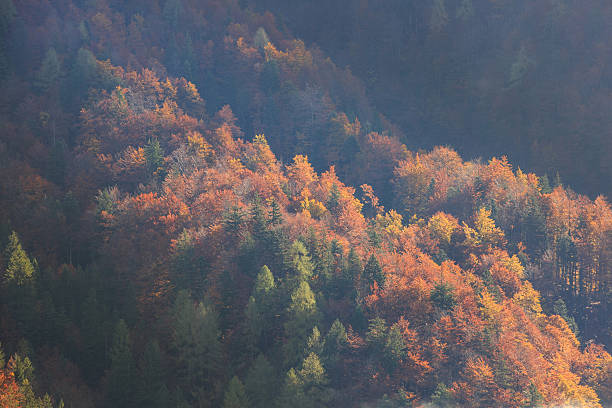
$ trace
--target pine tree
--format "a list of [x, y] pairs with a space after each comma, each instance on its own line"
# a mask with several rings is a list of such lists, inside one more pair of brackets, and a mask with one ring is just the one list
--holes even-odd
[[290, 248], [288, 252], [289, 268], [292, 273], [290, 279], [294, 286], [299, 285], [299, 282], [309, 280], [313, 274], [313, 266], [307, 250], [303, 243], [299, 241], [295, 241]]
[[9, 237], [9, 242], [5, 250], [5, 257], [8, 259], [7, 266], [2, 279], [4, 284], [13, 284], [19, 286], [24, 286], [32, 283], [35, 271], [32, 263], [23, 249], [16, 233], [13, 231]]
[[309, 284], [303, 280], [293, 292], [291, 296], [291, 301], [288, 310], [288, 318], [285, 324], [285, 334], [288, 340], [285, 346], [285, 360], [289, 365], [293, 365], [299, 359], [306, 344], [308, 337], [317, 321], [319, 316], [314, 293], [312, 291]]
[[165, 177], [166, 173], [164, 166], [164, 153], [158, 139], [150, 139], [144, 149], [144, 153], [146, 161], [146, 166], [149, 176], [161, 182]]
[[281, 224], [283, 221], [282, 214], [280, 210], [280, 206], [276, 200], [272, 200], [270, 203], [270, 208], [268, 216], [269, 220], [269, 224], [273, 226]]
[[384, 348], [384, 362], [388, 370], [393, 370], [401, 362], [405, 355], [405, 348], [406, 348], [399, 325], [397, 324], [392, 325], [388, 332], [386, 342]]
[[382, 288], [384, 285], [386, 279], [381, 266], [378, 260], [373, 253], [368, 260], [365, 266], [363, 274], [366, 285], [370, 286], [377, 282], [378, 286]]
[[61, 66], [56, 52], [54, 48], [48, 49], [42, 62], [41, 67], [36, 75], [34, 82], [34, 86], [41, 92], [47, 92], [52, 87], [57, 84], [61, 74]]
[[134, 404], [134, 395], [136, 374], [135, 367], [131, 349], [131, 342], [128, 328], [122, 318], [116, 325], [112, 345], [110, 352], [110, 360], [111, 364], [108, 376], [107, 402], [109, 407], [132, 407]]
[[177, 379], [191, 402], [199, 404], [204, 407], [213, 406], [215, 401], [219, 398], [222, 355], [221, 344], [219, 340], [220, 332], [218, 327], [217, 316], [212, 307], [201, 302], [195, 305], [187, 291], [180, 291], [177, 295], [173, 310], [174, 329], [173, 334], [173, 347], [177, 355], [177, 362], [178, 366]]
[[245, 388], [250, 402], [253, 408], [266, 408], [270, 406], [270, 401], [272, 401], [276, 391], [276, 374], [273, 367], [267, 360], [263, 354], [260, 354], [255, 360], [247, 373], [245, 380]]
[[541, 193], [544, 194], [549, 194], [553, 191], [552, 190], [548, 176], [545, 174], [540, 180]]
[[170, 394], [165, 384], [164, 378], [165, 378], [163, 366], [161, 350], [158, 341], [152, 340], [146, 346], [140, 364], [140, 383], [138, 399], [138, 406], [142, 407], [161, 408], [167, 407], [170, 402]]
[[248, 408], [250, 405], [248, 401], [244, 386], [237, 376], [234, 376], [230, 381], [227, 389], [224, 396], [223, 404], [223, 408]]

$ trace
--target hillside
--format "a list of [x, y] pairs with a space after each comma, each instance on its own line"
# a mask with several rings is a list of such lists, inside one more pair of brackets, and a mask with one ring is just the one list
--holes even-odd
[[271, 12], [256, 13], [235, 1], [90, 1], [0, 0], [0, 124], [0, 277], [0, 407], [398, 407], [423, 405], [484, 407], [561, 406], [599, 407], [612, 403], [610, 301], [612, 250], [612, 209], [604, 198], [588, 199], [554, 180], [521, 171], [504, 158], [465, 161], [449, 146], [411, 152], [402, 141], [406, 136], [371, 105], [362, 82], [323, 53], [292, 37]]

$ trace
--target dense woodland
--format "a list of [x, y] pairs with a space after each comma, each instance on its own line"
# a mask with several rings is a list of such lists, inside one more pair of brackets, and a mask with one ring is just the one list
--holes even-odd
[[495, 0], [436, 0], [424, 1], [312, 0], [299, 3], [275, 0], [244, 0], [256, 10], [275, 10], [281, 21], [308, 44], [316, 44], [342, 66], [348, 65], [365, 83], [368, 95], [377, 107], [401, 127], [406, 136], [402, 141], [412, 149], [431, 148], [437, 145], [451, 145], [466, 157], [507, 154], [512, 162], [554, 178], [557, 172], [577, 190], [594, 198], [601, 193], [612, 194], [612, 169], [609, 158], [612, 151], [612, 122], [610, 97], [612, 90], [612, 51], [609, 39], [612, 34], [612, 3], [605, 0], [552, 0], [530, 1]]
[[[264, 0], [256, 5], [230, 0], [0, 0], [0, 247], [0, 407], [408, 407], [412, 406], [469, 407], [605, 406], [612, 403], [611, 311], [612, 271], [612, 208], [605, 198], [577, 195], [555, 172], [524, 172], [504, 156], [466, 161], [451, 147], [432, 146], [424, 150], [415, 148], [428, 133], [411, 130], [410, 121], [380, 101], [386, 88], [388, 97], [430, 100], [405, 83], [391, 87], [392, 76], [373, 68], [382, 81], [375, 86], [364, 74], [335, 64], [336, 50], [359, 37], [337, 34], [323, 18], [319, 38], [308, 37], [300, 24], [290, 24], [296, 11]], [[435, 13], [423, 23], [440, 32], [457, 23], [453, 11], [439, 25], [433, 17], [450, 4], [435, 0], [433, 10], [404, 11], [413, 16]], [[504, 140], [490, 142], [509, 144], [509, 153], [528, 132], [521, 125], [543, 126], [524, 117]], [[338, 60], [342, 65], [360, 57], [354, 43]], [[292, 34], [320, 43], [327, 35], [334, 40], [322, 48], [307, 46]], [[535, 91], [522, 70], [515, 89]], [[391, 12], [383, 8], [372, 14], [371, 25]], [[594, 167], [599, 164], [580, 155], [573, 163]], [[367, 14], [375, 5], [359, 1], [359, 10]], [[509, 2], [489, 1], [489, 8], [509, 7]], [[577, 186], [591, 192], [600, 180]], [[536, 18], [538, 12], [526, 9], [521, 18]], [[376, 47], [366, 42], [362, 49], [372, 52]], [[418, 74], [404, 74], [419, 83]]]

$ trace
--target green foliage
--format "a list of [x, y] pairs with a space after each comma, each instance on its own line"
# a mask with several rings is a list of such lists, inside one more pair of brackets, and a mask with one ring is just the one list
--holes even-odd
[[444, 383], [438, 383], [434, 392], [431, 397], [431, 401], [434, 406], [444, 408], [450, 407], [454, 406], [454, 401], [451, 392]]
[[164, 153], [158, 139], [150, 139], [144, 149], [144, 153], [146, 161], [146, 166], [149, 176], [159, 181], [163, 181], [165, 177], [166, 173], [164, 162]]
[[382, 351], [385, 345], [386, 341], [388, 328], [385, 320], [379, 317], [377, 317], [369, 320], [368, 330], [366, 334], [366, 341], [368, 345], [377, 351]]
[[46, 92], [55, 85], [57, 84], [62, 72], [61, 71], [61, 66], [56, 52], [54, 48], [49, 48], [46, 53], [41, 66], [35, 78], [34, 85], [40, 92]]
[[291, 246], [288, 252], [289, 266], [292, 273], [291, 279], [298, 284], [300, 282], [309, 280], [313, 273], [313, 266], [311, 262], [311, 259], [305, 246], [301, 241], [295, 241]]
[[293, 365], [300, 357], [302, 351], [306, 345], [308, 337], [319, 318], [319, 313], [316, 303], [315, 296], [309, 285], [306, 281], [302, 281], [291, 295], [291, 301], [288, 310], [288, 317], [285, 323], [285, 334], [288, 339], [285, 345], [285, 360], [288, 365]]
[[270, 292], [274, 290], [276, 286], [274, 278], [269, 268], [265, 264], [260, 270], [260, 271], [256, 278], [255, 283], [253, 290], [253, 295], [260, 299], [265, 297], [270, 294]]
[[406, 346], [399, 325], [396, 323], [389, 329], [383, 351], [385, 364], [388, 369], [393, 369], [400, 363], [405, 356], [405, 350]]
[[262, 353], [254, 361], [247, 373], [245, 380], [245, 387], [250, 403], [253, 408], [265, 408], [270, 406], [270, 401], [272, 401], [276, 392], [276, 374], [274, 369]]
[[219, 397], [220, 378], [222, 358], [222, 347], [219, 340], [220, 334], [217, 321], [217, 316], [212, 307], [202, 303], [194, 304], [187, 291], [179, 291], [174, 305], [172, 317], [174, 322], [174, 327], [172, 337], [172, 344], [176, 354], [177, 362], [177, 379], [186, 395], [188, 401], [205, 406], [212, 406], [213, 402]]
[[223, 408], [247, 408], [250, 406], [244, 386], [237, 376], [234, 376], [230, 381], [224, 396], [223, 404]]
[[138, 401], [137, 405], [141, 407], [161, 408], [169, 406], [170, 401], [170, 394], [165, 383], [165, 374], [161, 350], [159, 344], [156, 340], [151, 340], [146, 346], [140, 362], [139, 373], [139, 386]]
[[372, 286], [376, 282], [379, 288], [383, 288], [386, 278], [383, 272], [383, 270], [378, 260], [374, 254], [371, 254], [365, 266], [363, 274], [365, 281], [368, 286]]
[[131, 349], [131, 341], [127, 325], [121, 318], [116, 326], [110, 351], [110, 368], [108, 378], [107, 403], [109, 407], [132, 407], [134, 404], [134, 391], [136, 388], [136, 369]]
[[31, 261], [22, 247], [16, 232], [13, 231], [9, 237], [9, 242], [5, 250], [5, 257], [8, 261], [2, 280], [5, 285], [13, 284], [19, 286], [24, 286], [32, 283], [35, 271]]
[[452, 310], [457, 303], [454, 293], [454, 288], [450, 284], [444, 283], [437, 283], [430, 293], [430, 299], [439, 309], [444, 310]]
[[568, 324], [568, 325], [577, 337], [579, 336], [579, 330], [574, 317], [570, 315], [566, 305], [563, 299], [559, 298], [554, 302], [553, 307], [553, 313], [558, 315], [562, 317]]

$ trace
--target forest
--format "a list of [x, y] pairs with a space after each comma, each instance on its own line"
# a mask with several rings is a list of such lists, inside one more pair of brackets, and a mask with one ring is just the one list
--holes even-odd
[[0, 0], [0, 408], [175, 407], [179, 408], [348, 407], [604, 407], [612, 405], [612, 207], [603, 194], [610, 194], [610, 55], [607, 42], [612, 6], [602, 1], [549, 0], [540, 2], [477, 0], [303, 2], [298, 6], [272, 0]]

